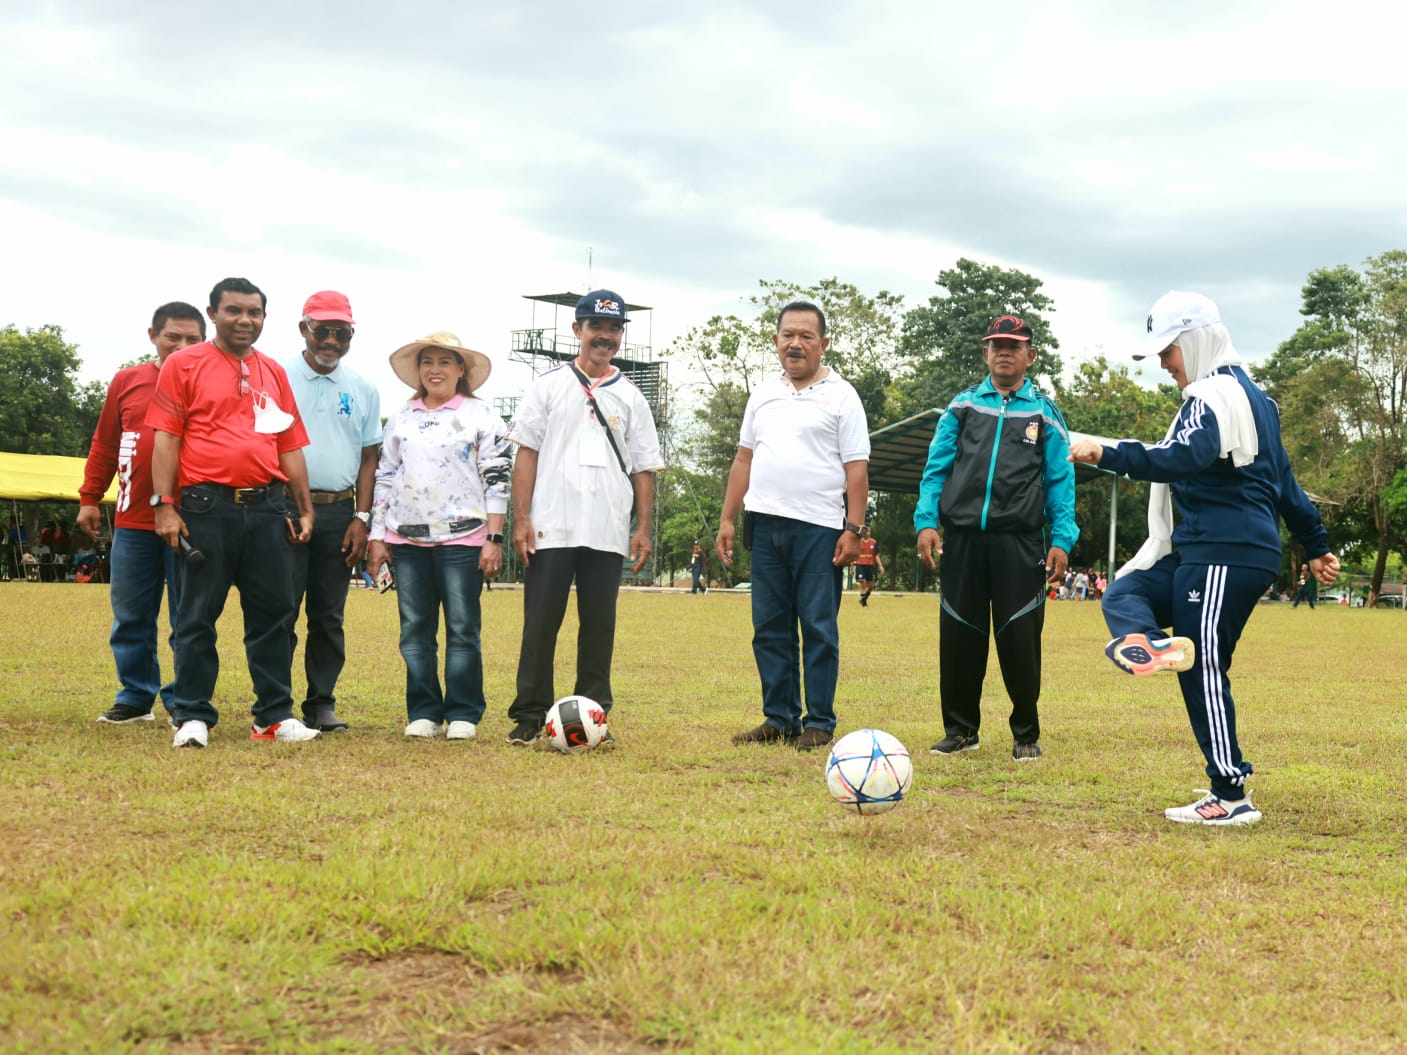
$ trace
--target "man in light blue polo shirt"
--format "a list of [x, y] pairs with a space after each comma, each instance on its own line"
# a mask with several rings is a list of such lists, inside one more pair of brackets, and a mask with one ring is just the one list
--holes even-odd
[[298, 326], [306, 346], [301, 356], [285, 366], [311, 445], [303, 449], [316, 516], [313, 532], [306, 546], [294, 546], [294, 610], [289, 626], [290, 650], [296, 646], [298, 613], [307, 607], [305, 663], [307, 690], [302, 706], [304, 724], [324, 732], [346, 731], [349, 726], [336, 715], [334, 689], [345, 662], [344, 609], [351, 575], [364, 557], [382, 429], [378, 391], [367, 381], [342, 365], [354, 334], [353, 314], [346, 295], [326, 290], [308, 297]]

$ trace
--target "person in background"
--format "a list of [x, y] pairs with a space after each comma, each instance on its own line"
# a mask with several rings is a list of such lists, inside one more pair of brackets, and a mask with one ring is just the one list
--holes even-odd
[[[485, 711], [480, 600], [483, 581], [503, 571], [503, 529], [509, 496], [511, 457], [503, 422], [488, 403], [474, 394], [489, 376], [492, 364], [486, 355], [463, 346], [456, 335], [443, 330], [399, 348], [389, 357], [394, 373], [416, 393], [388, 420], [376, 471], [368, 565], [375, 575], [389, 564], [394, 572], [400, 623], [400, 650], [406, 665], [407, 738], [430, 739], [444, 732], [447, 740], [464, 741], [474, 738]], [[437, 632], [442, 608], [445, 622], [444, 684], [439, 678]]]
[[[1133, 676], [1176, 671], [1187, 713], [1212, 786], [1190, 804], [1164, 810], [1168, 821], [1217, 826], [1254, 824], [1262, 819], [1244, 783], [1254, 770], [1241, 754], [1229, 673], [1235, 648], [1247, 621], [1281, 567], [1280, 517], [1309, 556], [1308, 570], [1328, 586], [1340, 571], [1319, 514], [1296, 481], [1281, 439], [1278, 407], [1250, 378], [1213, 301], [1197, 292], [1170, 291], [1154, 303], [1146, 320], [1147, 336], [1133, 359], [1155, 356], [1183, 393], [1183, 401], [1163, 441], [1151, 445], [1128, 439], [1109, 447], [1087, 439], [1072, 445], [1070, 459], [1150, 482], [1149, 539], [1116, 574], [1103, 599], [1102, 611], [1113, 638], [1104, 649], [1113, 664]], [[1182, 515], [1173, 527], [1173, 503]]]
[[706, 559], [700, 541], [695, 539], [692, 550], [690, 567], [693, 581], [691, 594], [706, 593], [705, 571]]
[[878, 542], [871, 535], [869, 527], [865, 525], [860, 530], [860, 552], [855, 562], [855, 574], [860, 586], [860, 595], [859, 602], [862, 607], [867, 607], [869, 597], [876, 585], [876, 569], [880, 575], [884, 574], [884, 566], [878, 551]]
[[1311, 611], [1316, 607], [1317, 597], [1317, 580], [1311, 572], [1308, 563], [1302, 563], [1299, 572], [1295, 597], [1292, 607], [1297, 608], [1302, 600], [1307, 602]]
[[111, 379], [86, 460], [76, 526], [96, 543], [102, 524], [99, 504], [116, 474], [118, 485], [109, 566], [112, 625], [109, 638], [119, 685], [113, 704], [97, 718], [98, 723], [119, 724], [153, 721], [153, 707], [158, 694], [169, 716], [172, 712], [172, 683], [162, 681], [158, 651], [158, 627], [163, 593], [166, 597], [170, 640], [174, 644], [179, 598], [174, 551], [155, 533], [151, 473], [154, 431], [145, 425], [162, 365], [173, 352], [202, 343], [205, 338], [205, 319], [199, 309], [185, 302], [170, 302], [155, 309], [147, 335], [157, 359], [121, 369]]

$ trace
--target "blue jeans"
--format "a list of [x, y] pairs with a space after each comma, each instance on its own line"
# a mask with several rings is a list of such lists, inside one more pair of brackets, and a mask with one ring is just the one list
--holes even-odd
[[[457, 545], [420, 546], [399, 544], [391, 545], [400, 621], [400, 650], [406, 665], [406, 702], [408, 720], [428, 719], [435, 722], [466, 721], [478, 724], [487, 708], [483, 688], [483, 666], [480, 636], [481, 620], [480, 597], [484, 579], [478, 565], [482, 548]], [[446, 641], [443, 691], [438, 675], [437, 634], [441, 607], [445, 615]]]
[[[833, 732], [836, 724], [834, 700], [839, 668], [838, 614], [843, 592], [842, 569], [831, 564], [841, 531], [782, 517], [755, 516], [751, 558], [752, 580], [753, 649], [763, 691], [763, 712], [767, 722], [784, 733], [799, 733], [803, 727]], [[801, 690], [803, 665], [806, 714], [803, 722]]]
[[292, 717], [291, 654], [288, 626], [293, 608], [291, 547], [284, 518], [291, 513], [281, 485], [269, 487], [269, 496], [256, 504], [238, 504], [213, 488], [194, 483], [183, 488], [179, 510], [189, 532], [189, 543], [205, 555], [204, 566], [194, 570], [180, 560], [176, 564], [180, 598], [178, 624], [174, 640], [176, 660], [173, 719], [178, 723], [196, 719], [214, 727], [219, 716], [211, 701], [219, 673], [216, 626], [232, 586], [238, 588], [243, 615], [246, 661], [257, 699], [252, 708], [255, 724], [266, 727]]
[[159, 693], [168, 712], [172, 705], [172, 683], [162, 683], [158, 653], [158, 627], [163, 591], [167, 596], [170, 642], [174, 645], [179, 600], [174, 567], [174, 551], [152, 530], [115, 528], [110, 553], [110, 600], [113, 616], [110, 642], [121, 687], [114, 698], [117, 705], [150, 712]]

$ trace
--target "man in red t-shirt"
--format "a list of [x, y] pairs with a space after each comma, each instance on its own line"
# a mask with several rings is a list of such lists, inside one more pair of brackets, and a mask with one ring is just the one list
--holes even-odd
[[99, 503], [116, 473], [119, 485], [110, 555], [110, 601], [114, 616], [110, 639], [120, 686], [113, 705], [97, 719], [101, 723], [121, 724], [153, 720], [153, 707], [158, 691], [170, 715], [172, 684], [162, 684], [157, 645], [162, 593], [166, 593], [173, 646], [178, 602], [171, 548], [155, 533], [151, 497], [152, 431], [145, 424], [162, 363], [175, 351], [198, 344], [205, 339], [205, 320], [198, 308], [183, 302], [171, 302], [156, 309], [148, 335], [158, 358], [122, 369], [112, 378], [91, 443], [81, 487], [78, 527], [96, 541], [101, 525]]
[[305, 741], [321, 735], [292, 716], [291, 661], [287, 625], [293, 614], [291, 543], [307, 543], [314, 517], [302, 449], [309, 442], [283, 368], [253, 348], [265, 321], [266, 296], [243, 278], [226, 278], [212, 289], [208, 314], [216, 329], [215, 340], [175, 353], [163, 364], [146, 424], [156, 430], [152, 469], [155, 530], [172, 549], [183, 545], [193, 552], [177, 567], [181, 595], [174, 646], [176, 669], [174, 692], [175, 747], [204, 747], [219, 715], [211, 702], [219, 669], [215, 627], [232, 584], [239, 589], [245, 625], [245, 652], [255, 693], [253, 740]]
[[861, 591], [859, 600], [862, 607], [867, 607], [869, 594], [873, 591], [876, 581], [876, 564], [880, 575], [884, 574], [884, 566], [878, 552], [878, 541], [872, 538], [867, 524], [860, 529], [860, 554], [855, 561], [855, 575]]

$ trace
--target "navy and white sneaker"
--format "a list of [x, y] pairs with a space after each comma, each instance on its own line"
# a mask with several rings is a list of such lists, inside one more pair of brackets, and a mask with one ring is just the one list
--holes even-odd
[[1206, 789], [1194, 789], [1204, 793], [1202, 798], [1186, 806], [1165, 809], [1165, 818], [1180, 823], [1226, 826], [1241, 826], [1254, 824], [1262, 819], [1262, 813], [1253, 806], [1248, 795], [1241, 800], [1226, 800], [1220, 798]]

